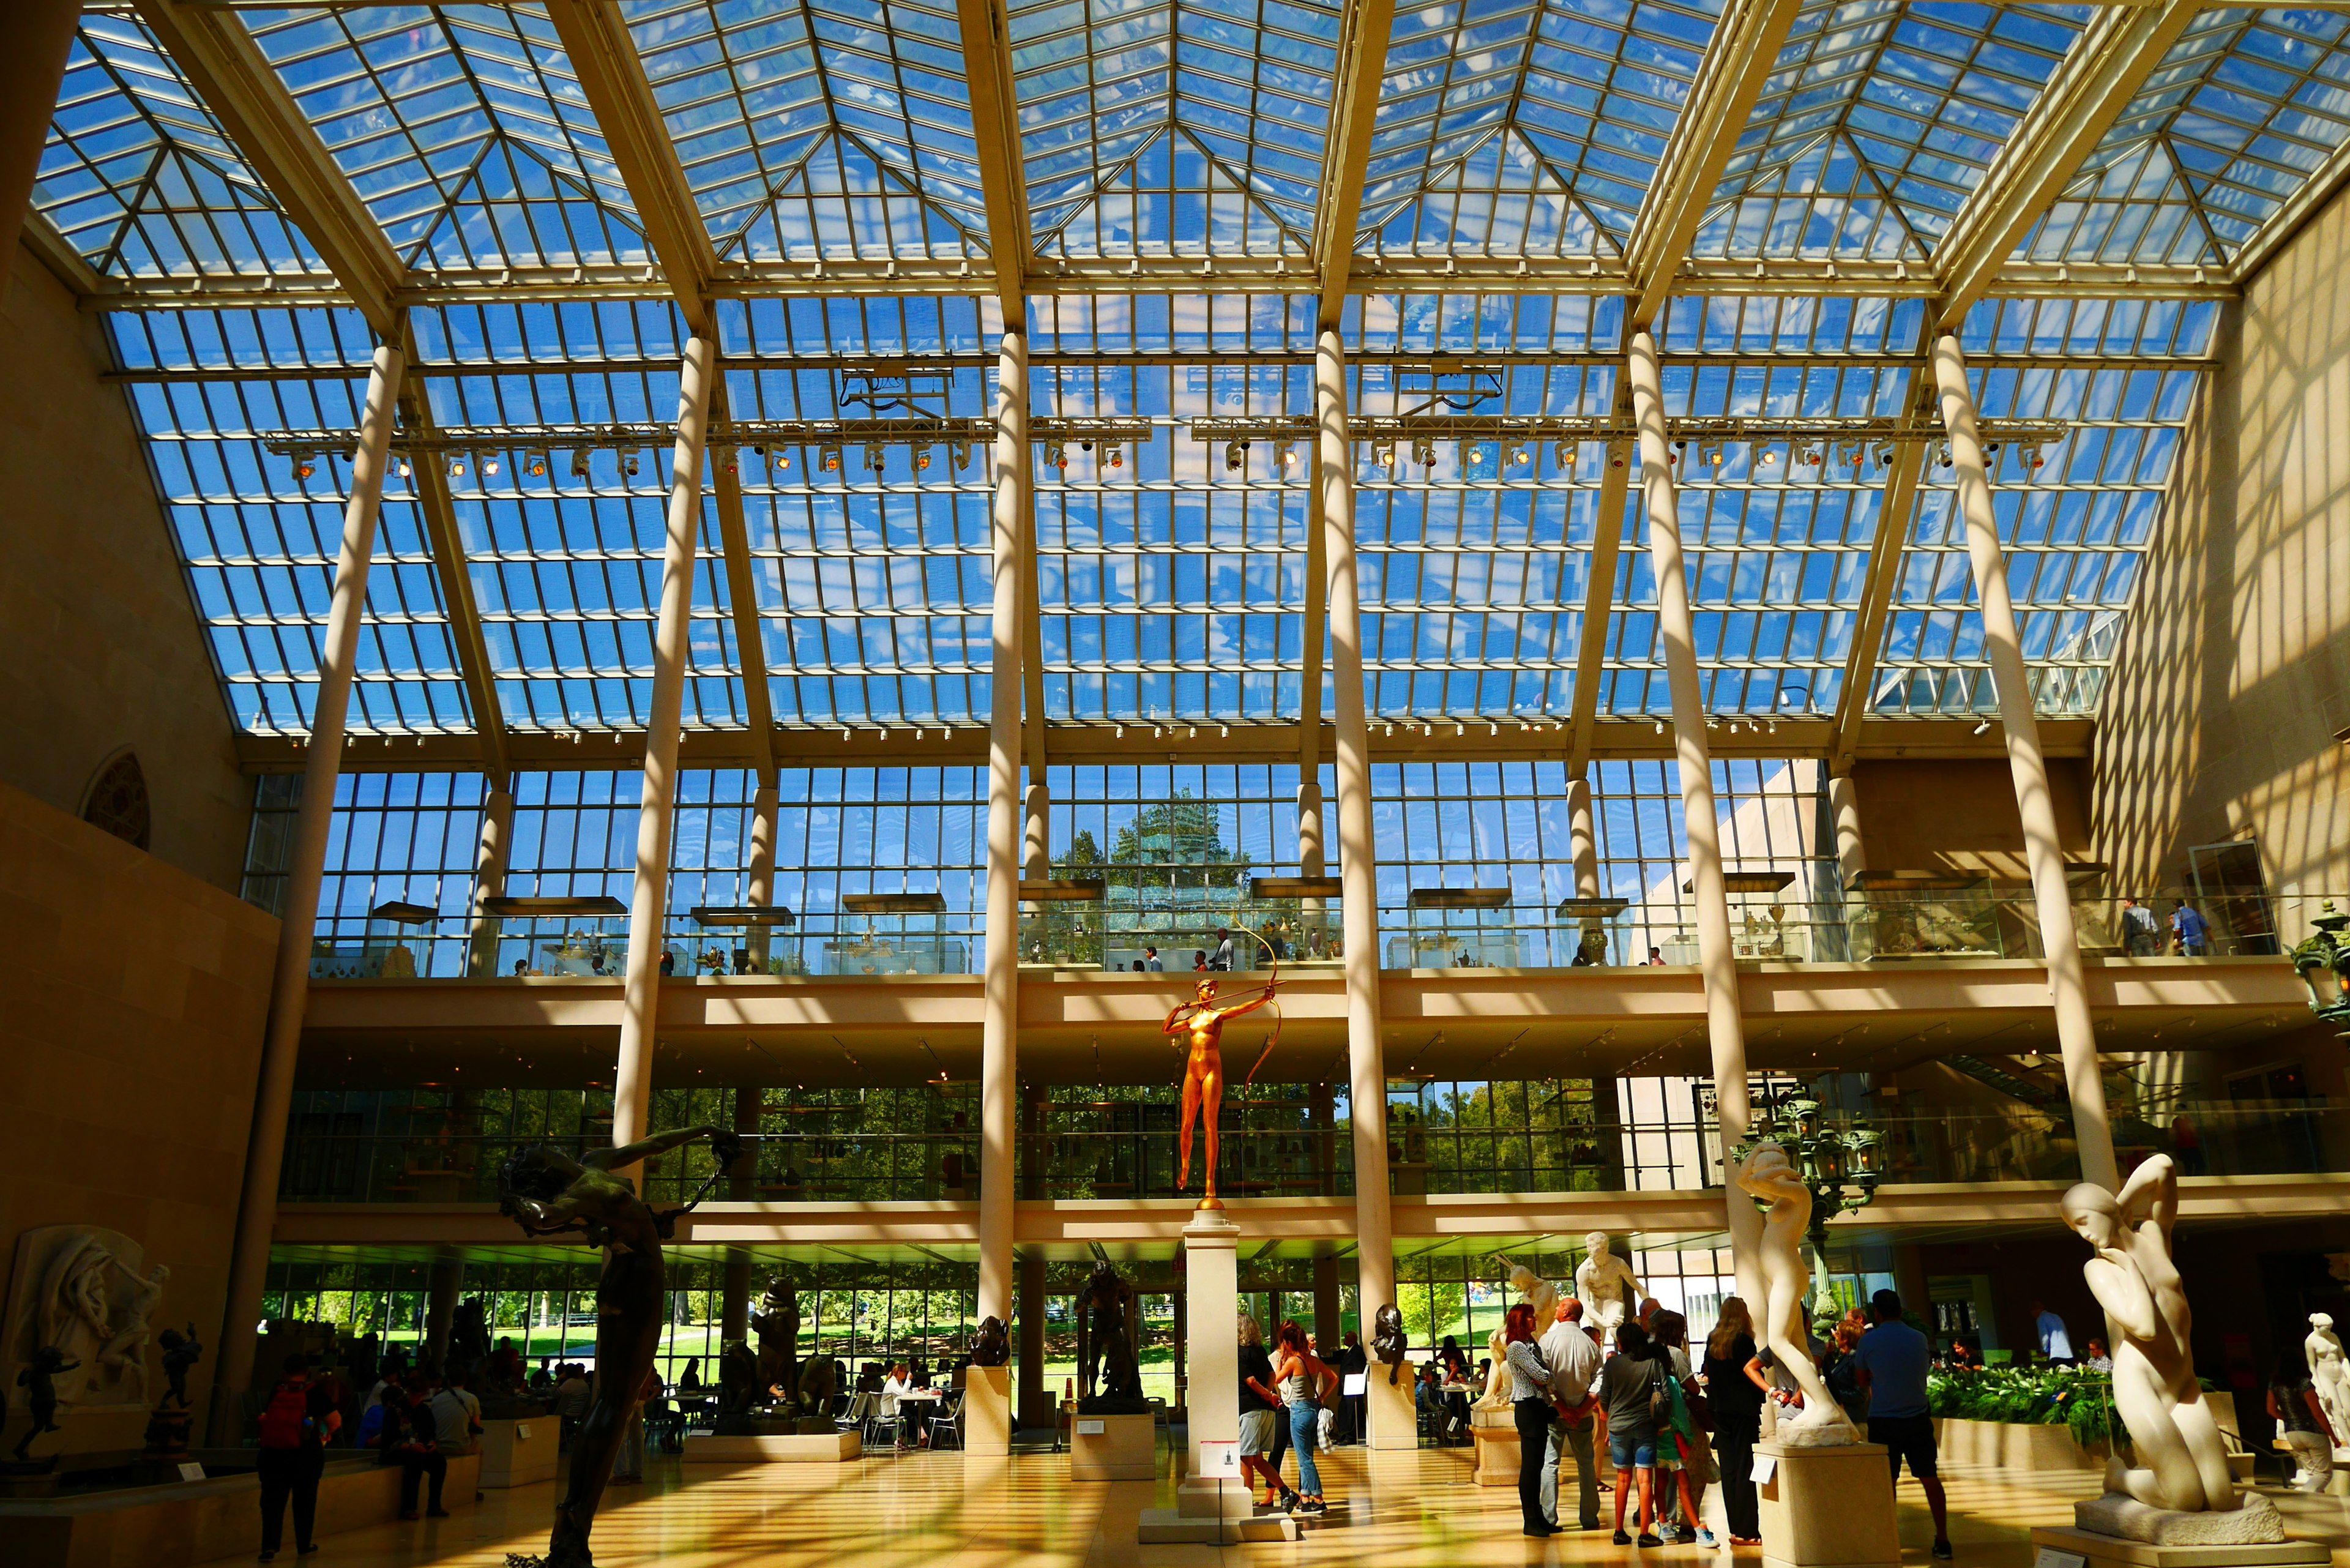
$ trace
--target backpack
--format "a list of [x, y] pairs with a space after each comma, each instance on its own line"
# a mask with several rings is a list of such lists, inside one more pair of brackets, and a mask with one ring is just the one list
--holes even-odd
[[282, 1382], [275, 1388], [259, 1418], [259, 1446], [265, 1449], [292, 1449], [299, 1447], [305, 1435], [308, 1386]]

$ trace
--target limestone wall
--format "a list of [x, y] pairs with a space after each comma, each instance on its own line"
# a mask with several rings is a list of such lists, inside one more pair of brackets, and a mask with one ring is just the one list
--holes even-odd
[[[2342, 795], [2345, 747], [2334, 736], [2350, 724], [2350, 197], [2338, 196], [2253, 279], [2220, 333], [2220, 365], [2206, 384], [2183, 441], [2163, 526], [2149, 554], [2099, 723], [2095, 814], [2099, 852], [2126, 877], [2180, 882], [2190, 846], [2255, 832], [2272, 892], [2350, 891], [2350, 822]], [[2285, 940], [2307, 934], [2289, 914]]]
[[[0, 786], [0, 950], [8, 955], [8, 1006], [0, 1009], [0, 1063], [6, 1064], [0, 1140], [0, 1259], [14, 1261], [18, 1235], [31, 1228], [75, 1223], [118, 1231], [143, 1244], [146, 1262], [171, 1269], [155, 1326], [195, 1324], [207, 1349], [217, 1345], [278, 922], [232, 896], [2, 783]], [[132, 1417], [68, 1424], [68, 1443], [76, 1449], [135, 1446], [144, 1422]], [[25, 1417], [14, 1390], [0, 1446], [12, 1445]], [[210, 1353], [192, 1379], [192, 1392], [210, 1386]]]
[[121, 387], [99, 379], [108, 361], [102, 327], [29, 253], [17, 249], [0, 288], [0, 779], [70, 815], [78, 815], [97, 771], [123, 746], [134, 749], [148, 785], [153, 853], [194, 876], [234, 892], [241, 871], [252, 794], [234, 760], [231, 724]]

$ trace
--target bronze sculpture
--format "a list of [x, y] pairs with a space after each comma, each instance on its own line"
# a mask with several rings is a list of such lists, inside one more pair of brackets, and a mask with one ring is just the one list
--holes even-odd
[[166, 1395], [161, 1403], [186, 1409], [190, 1405], [186, 1381], [189, 1371], [201, 1358], [204, 1348], [198, 1338], [195, 1323], [191, 1322], [184, 1336], [175, 1330], [164, 1329], [159, 1339], [168, 1386]]
[[[37, 1437], [63, 1429], [55, 1419], [59, 1400], [54, 1379], [57, 1374], [76, 1369], [82, 1364], [78, 1360], [68, 1360], [63, 1352], [54, 1345], [43, 1345], [37, 1349], [33, 1359], [19, 1372], [16, 1383], [26, 1389], [31, 1423], [14, 1450], [15, 1462], [19, 1466], [34, 1464], [27, 1450]], [[46, 1463], [54, 1464], [54, 1456]]]
[[771, 1282], [764, 1293], [760, 1312], [751, 1314], [748, 1325], [758, 1334], [757, 1377], [763, 1391], [776, 1388], [791, 1391], [797, 1386], [797, 1342], [801, 1323], [796, 1291], [789, 1282], [779, 1280]]
[[1162, 1034], [1189, 1033], [1189, 1045], [1182, 1087], [1179, 1142], [1180, 1151], [1179, 1192], [1187, 1188], [1196, 1121], [1204, 1125], [1204, 1194], [1197, 1207], [1205, 1210], [1223, 1208], [1216, 1193], [1220, 1112], [1224, 1079], [1221, 1045], [1223, 1024], [1230, 1019], [1254, 1011], [1274, 1001], [1278, 970], [1258, 996], [1246, 1002], [1222, 1007], [1216, 1005], [1217, 985], [1212, 977], [1198, 981], [1194, 1000], [1172, 1009], [1162, 1026]]
[[655, 1215], [629, 1182], [613, 1173], [706, 1137], [722, 1173], [740, 1153], [740, 1138], [727, 1129], [703, 1125], [588, 1153], [577, 1159], [547, 1144], [534, 1146], [514, 1154], [501, 1170], [501, 1210], [534, 1236], [577, 1230], [605, 1255], [598, 1284], [594, 1397], [575, 1440], [567, 1493], [558, 1503], [545, 1568], [589, 1568], [589, 1531], [631, 1415], [658, 1349], [669, 1303], [661, 1242], [671, 1235], [676, 1218], [700, 1203], [718, 1177], [710, 1177], [685, 1207]]
[[1409, 1341], [1404, 1321], [1399, 1308], [1391, 1303], [1381, 1306], [1375, 1314], [1372, 1345], [1373, 1355], [1379, 1363], [1390, 1368], [1390, 1386], [1398, 1386], [1400, 1368], [1406, 1357]]
[[1128, 1331], [1128, 1314], [1134, 1292], [1107, 1262], [1092, 1274], [1077, 1303], [1087, 1321], [1088, 1341], [1081, 1364], [1082, 1383], [1095, 1391], [1079, 1401], [1079, 1411], [1088, 1414], [1149, 1413], [1149, 1407], [1141, 1391], [1138, 1359]]
[[1008, 1364], [1011, 1354], [1008, 1325], [999, 1317], [989, 1314], [978, 1326], [971, 1348], [972, 1365], [986, 1367], [1001, 1366]]

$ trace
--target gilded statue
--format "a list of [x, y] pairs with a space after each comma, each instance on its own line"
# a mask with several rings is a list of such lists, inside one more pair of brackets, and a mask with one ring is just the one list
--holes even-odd
[[1165, 1035], [1189, 1034], [1189, 1047], [1182, 1089], [1178, 1191], [1187, 1189], [1196, 1120], [1204, 1122], [1204, 1194], [1198, 1206], [1201, 1210], [1221, 1210], [1223, 1206], [1216, 1193], [1220, 1110], [1224, 1081], [1221, 1047], [1223, 1024], [1231, 1019], [1260, 1009], [1275, 999], [1277, 970], [1258, 995], [1242, 1002], [1220, 1006], [1217, 1002], [1217, 983], [1211, 976], [1200, 979], [1194, 1000], [1171, 1010], [1161, 1030]]

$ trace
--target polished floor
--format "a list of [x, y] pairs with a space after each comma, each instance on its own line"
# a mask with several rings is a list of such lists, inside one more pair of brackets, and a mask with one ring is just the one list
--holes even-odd
[[[737, 1469], [653, 1459], [644, 1486], [614, 1488], [594, 1533], [598, 1568], [809, 1568], [886, 1559], [892, 1568], [1206, 1568], [1274, 1562], [1367, 1568], [1455, 1568], [1463, 1563], [1693, 1565], [1717, 1555], [1689, 1545], [1643, 1551], [1612, 1546], [1607, 1534], [1574, 1532], [1543, 1542], [1519, 1533], [1514, 1490], [1471, 1485], [1468, 1454], [1455, 1449], [1376, 1456], [1345, 1449], [1322, 1458], [1333, 1512], [1295, 1543], [1139, 1547], [1135, 1542], [1138, 1513], [1170, 1501], [1172, 1481], [1072, 1484], [1065, 1455], [1024, 1454], [1007, 1459], [974, 1459], [952, 1453], [879, 1456], [835, 1467], [779, 1465]], [[556, 1488], [552, 1483], [490, 1494], [474, 1510], [443, 1520], [374, 1527], [324, 1538], [315, 1568], [412, 1568], [431, 1563], [503, 1568], [507, 1552], [543, 1552]], [[2097, 1490], [2093, 1472], [2023, 1474], [1950, 1466], [1952, 1533], [1961, 1568], [2031, 1568], [2030, 1528], [2071, 1521], [2071, 1502]], [[2340, 1568], [2350, 1568], [2350, 1502], [2265, 1490], [2277, 1497], [2295, 1535], [2329, 1542]], [[1914, 1482], [1898, 1490], [1904, 1564], [1927, 1565], [1931, 1526]]]

